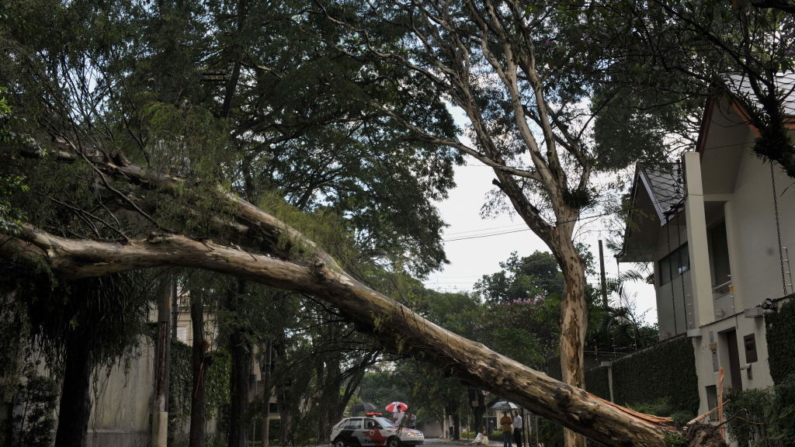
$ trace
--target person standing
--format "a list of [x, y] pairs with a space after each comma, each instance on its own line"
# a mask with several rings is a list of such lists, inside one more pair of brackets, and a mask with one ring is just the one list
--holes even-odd
[[512, 424], [513, 420], [506, 410], [500, 420], [501, 429], [503, 433], [503, 447], [512, 447], [512, 440], [511, 442], [512, 434]]
[[417, 419], [416, 415], [412, 412], [408, 412], [408, 416], [406, 416], [407, 420], [408, 420], [407, 424], [408, 428], [415, 429], [416, 427], [416, 419]]
[[514, 433], [513, 434], [515, 443], [517, 447], [523, 447], [522, 436], [523, 424], [523, 420], [521, 416], [517, 410], [516, 414], [513, 420]]
[[402, 421], [405, 414], [402, 410], [400, 406], [397, 406], [394, 412], [393, 413], [393, 419], [394, 423], [396, 426], [400, 426]]

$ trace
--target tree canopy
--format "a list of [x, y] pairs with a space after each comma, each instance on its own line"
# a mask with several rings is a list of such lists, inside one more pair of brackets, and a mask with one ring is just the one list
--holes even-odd
[[[153, 267], [174, 266], [205, 269], [278, 288], [287, 288], [330, 303], [358, 330], [376, 336], [386, 349], [424, 357], [465, 380], [510, 395], [548, 417], [608, 444], [661, 441], [660, 431], [579, 392], [588, 319], [586, 265], [573, 238], [582, 212], [596, 207], [610, 185], [595, 181], [596, 175], [617, 172], [638, 160], [659, 161], [667, 157], [671, 131], [687, 143], [697, 101], [719, 83], [722, 70], [744, 72], [751, 88], [745, 103], [762, 135], [756, 151], [788, 167], [790, 144], [785, 136], [775, 73], [791, 67], [791, 18], [779, 4], [730, 5], [720, 2], [522, 2], [514, 0], [414, 1], [375, 0], [371, 2], [289, 0], [280, 2], [222, 1], [199, 4], [179, 1], [11, 0], [0, 6], [0, 85], [8, 88], [0, 109], [0, 135], [3, 139], [0, 214], [4, 279], [8, 289], [32, 280], [43, 286]], [[421, 276], [445, 264], [441, 235], [444, 224], [432, 204], [454, 186], [451, 168], [468, 155], [493, 169], [495, 192], [487, 210], [511, 209], [548, 245], [552, 256], [506, 262], [513, 273], [483, 280], [482, 289], [496, 304], [535, 291], [560, 296], [561, 347], [565, 385], [558, 384], [420, 318], [408, 308], [374, 291], [408, 273]], [[451, 109], [462, 112], [468, 124], [459, 130], [451, 117]], [[429, 315], [446, 304], [428, 305]], [[318, 315], [319, 307], [302, 316]]]

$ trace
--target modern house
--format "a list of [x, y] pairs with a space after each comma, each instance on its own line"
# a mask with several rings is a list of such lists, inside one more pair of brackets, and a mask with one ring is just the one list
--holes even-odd
[[[695, 151], [685, 153], [681, 162], [662, 169], [650, 170], [638, 166], [631, 195], [631, 209], [622, 252], [617, 256], [621, 262], [651, 262], [654, 266], [653, 282], [656, 292], [660, 338], [665, 339], [684, 334], [693, 341], [700, 401], [699, 413], [704, 413], [716, 405], [719, 369], [725, 369], [725, 385], [738, 389], [765, 388], [773, 385], [770, 373], [764, 316], [765, 309], [783, 303], [780, 299], [794, 292], [788, 247], [795, 248], [795, 182], [778, 165], [763, 161], [751, 151], [759, 132], [749, 121], [747, 112], [736, 98], [714, 98], [707, 104]], [[794, 119], [786, 124], [795, 137], [795, 99], [794, 95], [785, 105], [785, 114]], [[795, 75], [778, 76], [779, 89], [789, 93], [795, 85]], [[742, 86], [743, 79], [735, 78], [736, 85]]]

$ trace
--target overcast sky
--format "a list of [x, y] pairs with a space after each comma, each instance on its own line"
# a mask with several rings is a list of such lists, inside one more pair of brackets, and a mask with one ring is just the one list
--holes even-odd
[[[517, 251], [520, 256], [528, 256], [536, 250], [550, 252], [546, 245], [517, 217], [504, 213], [493, 219], [480, 218], [480, 209], [486, 201], [486, 195], [492, 188], [491, 182], [494, 177], [492, 170], [473, 159], [469, 158], [467, 164], [456, 168], [455, 177], [457, 187], [451, 191], [448, 199], [438, 204], [442, 217], [449, 225], [444, 234], [446, 254], [450, 262], [443, 271], [432, 274], [424, 284], [431, 289], [442, 291], [470, 291], [474, 283], [484, 275], [500, 271], [499, 262], [506, 260], [512, 251]], [[653, 286], [636, 285], [631, 287], [630, 295], [634, 294], [636, 311], [644, 316], [647, 323], [654, 323], [657, 319]], [[578, 240], [590, 246], [598, 265], [598, 239], [607, 237], [607, 233], [598, 219], [594, 219], [581, 234]], [[617, 275], [618, 269], [613, 254], [605, 250], [605, 264], [608, 277]], [[599, 278], [591, 278], [590, 282], [597, 283]], [[631, 265], [622, 265], [621, 269], [629, 269]]]

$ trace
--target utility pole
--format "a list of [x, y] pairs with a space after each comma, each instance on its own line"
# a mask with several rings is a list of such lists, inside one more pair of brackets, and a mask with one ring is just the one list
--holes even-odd
[[603, 306], [606, 311], [608, 308], [608, 299], [606, 285], [606, 278], [604, 262], [603, 247], [603, 243], [601, 239], [598, 241], [599, 251], [599, 256], [601, 279], [601, 286]]

